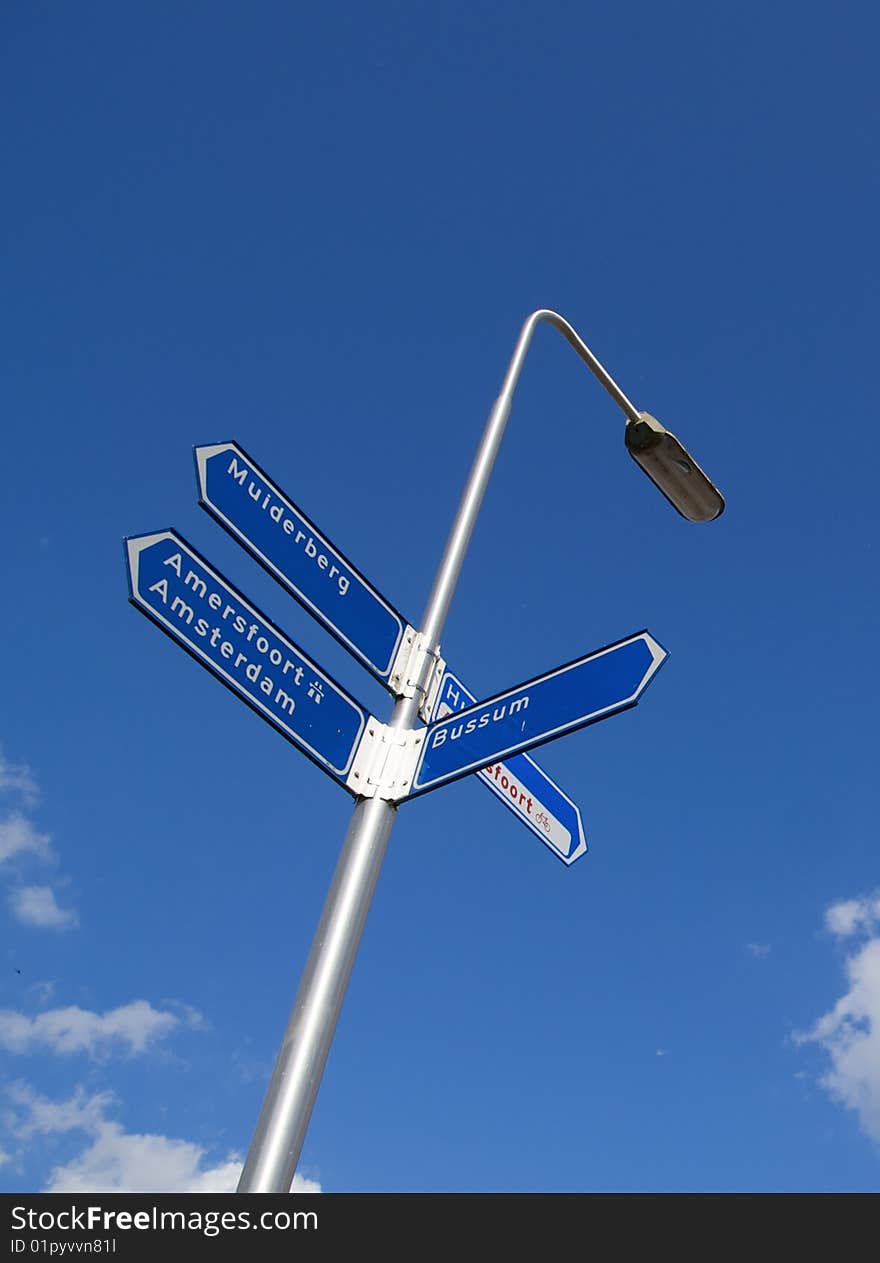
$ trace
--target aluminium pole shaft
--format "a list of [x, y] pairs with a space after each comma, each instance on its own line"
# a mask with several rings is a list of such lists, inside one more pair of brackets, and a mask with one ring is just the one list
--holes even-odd
[[[305, 967], [237, 1189], [241, 1193], [287, 1193], [290, 1188], [395, 818], [397, 806], [381, 798], [357, 800]], [[397, 700], [388, 726], [402, 731], [414, 727], [458, 579], [511, 409], [513, 395], [535, 327], [545, 320], [561, 332], [626, 414], [638, 419], [638, 412], [567, 321], [554, 312], [544, 309], [534, 312], [523, 325], [499, 395], [490, 412], [424, 612], [421, 629], [431, 653], [423, 657], [414, 696]]]
[[238, 1186], [238, 1192], [289, 1192], [369, 907], [397, 810], [383, 799], [359, 799], [354, 811], [306, 964]]
[[[396, 805], [376, 797], [357, 800], [286, 1028], [238, 1186], [237, 1192], [289, 1192], [373, 895], [397, 813]], [[395, 729], [411, 729], [418, 714], [418, 697], [399, 699], [388, 725]]]

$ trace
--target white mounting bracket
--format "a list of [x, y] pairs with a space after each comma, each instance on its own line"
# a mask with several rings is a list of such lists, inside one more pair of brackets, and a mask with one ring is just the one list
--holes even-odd
[[[446, 664], [443, 658], [429, 647], [424, 635], [408, 625], [391, 669], [389, 685], [397, 697], [414, 697], [420, 690], [422, 694], [419, 706], [419, 714], [426, 721], [432, 710]], [[432, 662], [426, 683], [421, 689], [417, 683], [425, 671], [428, 658]]]
[[370, 716], [345, 785], [357, 795], [364, 798], [377, 797], [394, 802], [406, 797], [410, 790], [417, 761], [420, 754], [425, 733], [425, 728], [396, 730]]

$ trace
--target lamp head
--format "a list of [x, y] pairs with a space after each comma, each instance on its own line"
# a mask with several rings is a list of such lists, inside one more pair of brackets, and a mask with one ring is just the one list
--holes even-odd
[[641, 411], [638, 421], [627, 420], [625, 431], [625, 443], [631, 456], [680, 514], [692, 522], [707, 522], [719, 517], [725, 506], [724, 498], [675, 436], [650, 414]]

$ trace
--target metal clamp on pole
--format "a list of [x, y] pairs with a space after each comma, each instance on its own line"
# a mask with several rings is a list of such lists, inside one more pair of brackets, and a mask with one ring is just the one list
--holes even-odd
[[420, 716], [425, 723], [429, 723], [440, 690], [441, 684], [446, 668], [446, 660], [440, 656], [438, 651], [431, 655], [432, 663], [420, 703], [419, 710]]
[[377, 797], [392, 802], [405, 797], [409, 791], [426, 729], [395, 729], [371, 717], [352, 764], [352, 769], [345, 784], [360, 797], [367, 798]]
[[[403, 637], [392, 667], [389, 682], [396, 696], [410, 698], [422, 693], [419, 703], [419, 712], [423, 718], [431, 711], [446, 663], [439, 653], [439, 649], [432, 648], [426, 635], [408, 626]], [[432, 665], [428, 668], [429, 659]]]

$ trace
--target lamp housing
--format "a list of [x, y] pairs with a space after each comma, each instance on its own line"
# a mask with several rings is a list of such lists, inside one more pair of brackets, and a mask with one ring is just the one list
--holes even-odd
[[628, 419], [625, 428], [625, 444], [631, 456], [679, 513], [688, 520], [694, 522], [708, 522], [720, 516], [725, 506], [724, 497], [676, 437], [655, 418], [646, 412], [640, 412], [638, 420]]

